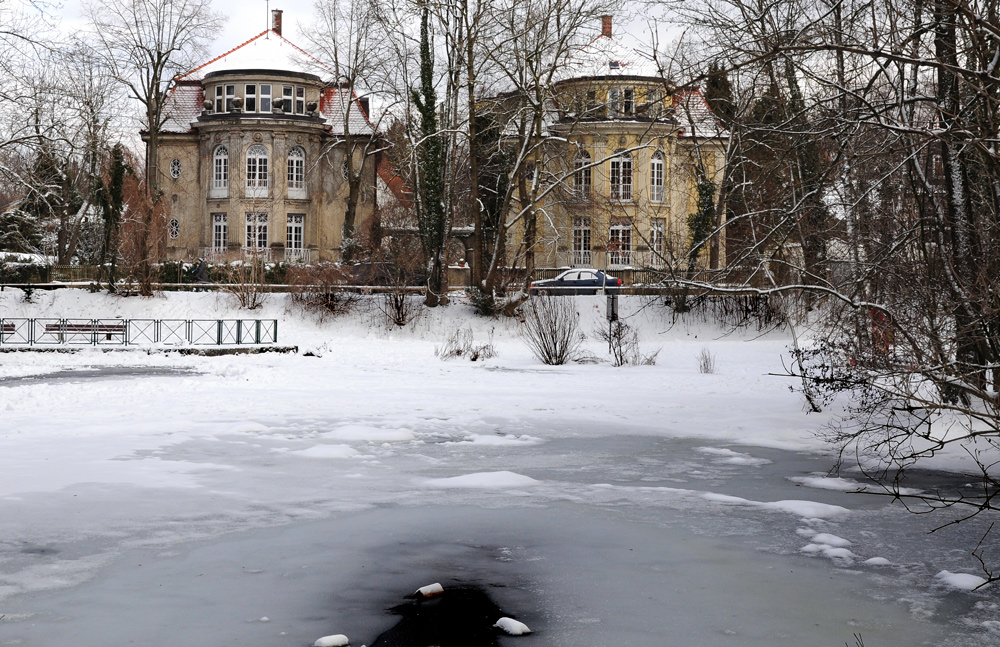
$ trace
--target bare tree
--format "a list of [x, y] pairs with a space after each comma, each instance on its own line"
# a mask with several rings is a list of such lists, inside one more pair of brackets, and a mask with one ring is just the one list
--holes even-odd
[[[193, 67], [196, 61], [204, 56], [204, 43], [215, 34], [223, 19], [211, 10], [210, 0], [113, 0], [109, 2], [87, 1], [84, 5], [86, 14], [90, 20], [103, 64], [143, 108], [142, 120], [146, 142], [145, 167], [146, 178], [145, 185], [155, 206], [159, 200], [160, 171], [158, 164], [160, 133], [167, 116], [166, 101], [177, 76]], [[145, 211], [150, 219], [140, 230], [139, 235], [143, 237], [138, 243], [148, 251], [140, 256], [149, 260], [156, 254], [152, 246], [156, 233], [156, 224], [152, 216], [159, 211], [155, 208]], [[146, 260], [142, 262], [143, 286], [151, 284], [151, 270]]]
[[[725, 291], [757, 292], [762, 294], [805, 293], [818, 346], [802, 352], [793, 372], [804, 378], [816, 397], [847, 392], [853, 402], [835, 437], [844, 451], [882, 481], [890, 495], [908, 498], [899, 488], [908, 470], [945, 451], [965, 452], [976, 475], [976, 487], [953, 494], [918, 495], [925, 504], [964, 508], [970, 514], [997, 513], [1000, 368], [1000, 150], [1000, 82], [995, 74], [1000, 56], [1000, 10], [994, 3], [977, 0], [900, 0], [890, 3], [814, 0], [715, 0], [682, 9], [706, 59], [717, 62], [733, 84], [734, 171], [722, 204], [732, 231], [743, 234], [736, 246], [730, 238], [728, 287], [678, 279], [672, 283]], [[989, 581], [1000, 579], [1000, 574], [986, 570]]]

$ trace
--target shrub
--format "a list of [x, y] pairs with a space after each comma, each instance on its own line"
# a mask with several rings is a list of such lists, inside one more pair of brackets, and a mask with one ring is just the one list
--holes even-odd
[[703, 374], [715, 374], [717, 369], [715, 358], [715, 356], [709, 352], [708, 348], [702, 348], [698, 357], [698, 364], [699, 372]]
[[521, 312], [523, 319], [520, 332], [522, 338], [534, 355], [544, 363], [550, 365], [562, 365], [573, 358], [583, 339], [579, 331], [579, 316], [575, 308], [573, 299], [569, 297], [538, 297], [530, 299], [522, 305]]
[[254, 260], [248, 261], [236, 261], [224, 267], [226, 275], [223, 289], [232, 296], [240, 308], [251, 310], [256, 309], [263, 305], [268, 296], [264, 282], [265, 270], [263, 262]]
[[338, 263], [322, 262], [312, 265], [287, 265], [285, 275], [287, 282], [294, 287], [291, 293], [292, 301], [305, 309], [320, 314], [321, 318], [327, 315], [338, 315], [346, 313], [353, 309], [360, 299], [359, 295], [345, 287], [349, 279], [347, 272]]
[[596, 336], [608, 344], [610, 353], [612, 357], [614, 366], [633, 365], [654, 365], [660, 349], [650, 354], [642, 354], [638, 336], [634, 329], [621, 319], [617, 319], [609, 324], [607, 329], [600, 327], [596, 332]]
[[464, 329], [458, 329], [448, 337], [442, 347], [435, 347], [435, 355], [443, 360], [458, 358], [464, 358], [474, 361], [492, 358], [497, 355], [496, 350], [492, 342], [493, 330], [489, 335], [489, 342], [482, 344], [475, 343], [472, 327]]

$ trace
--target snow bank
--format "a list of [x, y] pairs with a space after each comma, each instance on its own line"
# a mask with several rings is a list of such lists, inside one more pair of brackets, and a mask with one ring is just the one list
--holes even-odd
[[313, 647], [349, 647], [350, 643], [346, 635], [341, 634], [337, 634], [319, 638], [313, 643]]

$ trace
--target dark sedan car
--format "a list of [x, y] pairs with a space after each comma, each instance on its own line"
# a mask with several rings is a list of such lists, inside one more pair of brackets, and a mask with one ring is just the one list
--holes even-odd
[[568, 295], [596, 295], [601, 288], [606, 289], [610, 293], [617, 293], [622, 285], [621, 279], [607, 275], [600, 271], [592, 269], [573, 269], [563, 272], [554, 278], [532, 282], [530, 293], [535, 294]]

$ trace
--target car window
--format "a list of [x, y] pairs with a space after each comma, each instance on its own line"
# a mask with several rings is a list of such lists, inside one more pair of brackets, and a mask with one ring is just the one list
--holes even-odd
[[593, 281], [597, 279], [596, 273], [591, 272], [580, 272], [580, 279], [587, 281]]

